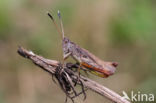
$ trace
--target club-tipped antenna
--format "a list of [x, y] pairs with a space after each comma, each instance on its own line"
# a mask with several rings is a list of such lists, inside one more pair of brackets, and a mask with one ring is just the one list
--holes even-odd
[[60, 23], [60, 25], [62, 32], [62, 36], [64, 39], [64, 31], [63, 24], [60, 11], [58, 9], [58, 15]]
[[63, 40], [64, 35], [63, 37], [62, 34], [54, 19], [52, 15], [48, 12], [47, 13], [47, 14], [53, 22], [58, 32], [61, 36]]

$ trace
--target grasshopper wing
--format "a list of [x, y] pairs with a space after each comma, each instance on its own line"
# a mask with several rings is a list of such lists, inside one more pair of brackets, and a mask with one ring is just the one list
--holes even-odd
[[80, 48], [84, 50], [82, 51], [86, 53], [82, 53], [86, 55], [84, 57], [83, 55], [81, 59], [82, 61], [82, 65], [87, 68], [88, 68], [93, 72], [94, 70], [94, 74], [101, 75], [107, 75], [108, 76], [114, 74], [117, 66], [119, 64], [115, 62], [107, 62], [103, 61], [91, 53], [86, 50], [82, 48]]

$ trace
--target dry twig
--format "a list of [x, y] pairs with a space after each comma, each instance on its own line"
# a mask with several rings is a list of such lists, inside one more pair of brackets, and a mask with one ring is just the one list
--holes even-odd
[[[94, 81], [82, 76], [80, 76], [80, 81], [83, 83], [84, 87], [85, 87], [103, 96], [104, 96], [110, 100], [116, 103], [130, 103], [130, 102], [120, 96], [120, 95], [113, 91], [101, 85]], [[18, 48], [18, 53], [22, 56], [29, 59], [33, 61], [33, 63], [40, 67], [44, 70], [50, 73], [51, 74], [55, 74], [56, 72], [56, 70], [60, 63], [58, 61], [54, 60], [46, 59], [33, 53], [32, 51], [29, 51], [21, 47]], [[69, 70], [66, 64], [65, 72], [66, 71], [73, 74], [72, 77], [73, 81], [77, 81], [77, 74], [75, 73], [70, 69]], [[80, 84], [81, 85], [79, 81], [78, 84]]]

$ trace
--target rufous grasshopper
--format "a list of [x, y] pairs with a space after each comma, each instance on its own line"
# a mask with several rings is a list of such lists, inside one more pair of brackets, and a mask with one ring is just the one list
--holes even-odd
[[58, 10], [58, 14], [61, 30], [61, 32], [59, 29], [53, 17], [49, 12], [48, 15], [52, 20], [54, 23], [56, 27], [58, 32], [61, 34], [62, 38], [63, 57], [63, 61], [67, 59], [70, 56], [74, 59], [80, 64], [80, 68], [85, 69], [83, 70], [87, 70], [96, 75], [101, 77], [105, 78], [115, 73], [116, 68], [118, 64], [119, 63], [113, 62], [107, 62], [103, 61], [85, 49], [84, 49], [80, 47], [76, 44], [68, 39], [68, 38], [64, 36], [64, 31], [61, 15], [59, 11]]

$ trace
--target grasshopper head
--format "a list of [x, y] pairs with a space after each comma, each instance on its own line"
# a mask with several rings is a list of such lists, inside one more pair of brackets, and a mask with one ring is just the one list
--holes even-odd
[[69, 39], [65, 37], [64, 36], [62, 43], [63, 47], [63, 51], [64, 57], [65, 59], [66, 55], [68, 55], [70, 53], [71, 43]]

